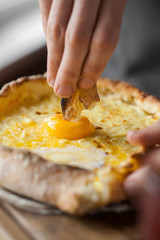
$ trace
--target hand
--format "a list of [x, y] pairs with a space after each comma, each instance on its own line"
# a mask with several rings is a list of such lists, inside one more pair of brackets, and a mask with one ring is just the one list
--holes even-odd
[[[144, 161], [144, 166], [131, 175], [126, 179], [125, 186], [126, 189], [130, 195], [136, 197], [136, 201], [138, 198], [138, 204], [140, 207], [140, 213], [141, 225], [143, 233], [143, 237], [147, 240], [159, 240], [160, 238], [160, 179], [160, 148], [156, 148], [144, 156], [143, 163]], [[138, 130], [128, 133], [128, 141], [132, 144], [136, 145], [151, 146], [155, 146], [156, 144], [160, 144], [160, 122], [158, 122], [153, 125], [143, 130]]]
[[126, 3], [127, 0], [66, 0], [39, 0], [39, 3], [42, 15], [42, 20], [47, 43], [48, 52], [47, 69], [47, 77], [49, 85], [53, 87], [57, 96], [62, 97], [68, 97], [72, 95], [76, 89], [78, 83], [80, 88], [88, 89], [92, 87], [104, 69], [116, 46], [119, 36], [121, 22]]

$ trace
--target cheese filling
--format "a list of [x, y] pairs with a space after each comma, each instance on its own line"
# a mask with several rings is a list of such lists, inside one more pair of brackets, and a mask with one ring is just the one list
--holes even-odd
[[[131, 154], [136, 152], [141, 148], [132, 146], [127, 142], [126, 137], [128, 130], [144, 128], [154, 123], [156, 121], [156, 117], [145, 112], [137, 106], [122, 101], [114, 94], [100, 96], [101, 100], [92, 110], [83, 110], [83, 116], [89, 119], [96, 129], [92, 133], [85, 136], [82, 135], [80, 139], [76, 139], [72, 134], [72, 131], [69, 132], [71, 139], [64, 139], [52, 134], [52, 126], [50, 131], [42, 124], [54, 115], [60, 113], [60, 103], [58, 98], [52, 94], [51, 94], [31, 106], [23, 106], [8, 115], [1, 117], [0, 122], [0, 144], [2, 145], [28, 149], [36, 153], [50, 161], [61, 164], [67, 164], [84, 168], [95, 170], [100, 167], [106, 166], [117, 167], [123, 167], [127, 162]], [[61, 132], [66, 130], [62, 128]]]

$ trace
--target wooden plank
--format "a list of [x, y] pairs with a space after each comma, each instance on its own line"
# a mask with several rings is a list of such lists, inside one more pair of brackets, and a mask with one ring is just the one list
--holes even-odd
[[0, 204], [0, 240], [31, 240], [25, 233], [13, 220], [2, 208]]
[[105, 239], [114, 240], [138, 240], [140, 239], [135, 222], [134, 217], [132, 213], [119, 214], [103, 213], [92, 216], [87, 216], [80, 218], [69, 216], [64, 214], [62, 215], [52, 215], [48, 216], [28, 213], [24, 211], [21, 211], [5, 203], [5, 207], [13, 216], [26, 231], [31, 235], [33, 239], [38, 240], [54, 240], [52, 239], [61, 240], [86, 240], [90, 239], [95, 240], [101, 240]]

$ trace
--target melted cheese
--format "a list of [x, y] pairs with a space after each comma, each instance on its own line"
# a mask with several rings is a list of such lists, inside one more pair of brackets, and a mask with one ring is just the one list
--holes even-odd
[[[117, 167], [119, 168], [124, 166], [128, 161], [130, 154], [137, 152], [140, 148], [131, 146], [126, 140], [127, 130], [144, 128], [152, 124], [156, 121], [154, 116], [146, 113], [137, 106], [121, 101], [116, 95], [112, 94], [105, 96], [101, 96], [101, 101], [91, 110], [87, 110], [83, 111], [83, 115], [89, 119], [95, 127], [95, 131], [91, 136], [77, 140], [60, 139], [52, 135], [42, 126], [42, 122], [53, 115], [60, 112], [60, 102], [53, 94], [30, 106], [23, 106], [8, 115], [4, 116], [0, 119], [0, 144], [13, 147], [26, 148], [53, 162], [61, 164], [68, 164], [94, 170], [100, 167], [106, 166]], [[134, 169], [137, 164], [133, 161]]]

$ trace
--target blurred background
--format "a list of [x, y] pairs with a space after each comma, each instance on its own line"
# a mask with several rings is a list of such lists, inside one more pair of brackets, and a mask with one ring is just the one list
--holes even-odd
[[40, 12], [37, 0], [0, 0], [0, 84], [1, 86], [6, 82], [13, 80], [24, 75], [28, 75], [42, 73], [46, 71], [46, 57], [47, 53], [45, 39], [42, 26]]
[[140, 88], [143, 90], [160, 97], [160, 0], [128, 0], [127, 6], [125, 12], [122, 24], [120, 37], [118, 45], [105, 70], [103, 76], [107, 76], [113, 78], [127, 81]]
[[[123, 20], [119, 42], [115, 51], [102, 75], [102, 76], [109, 77], [120, 80], [125, 80], [146, 91], [160, 97], [160, 0], [128, 0], [128, 2]], [[28, 75], [42, 73], [46, 71], [46, 59], [47, 53], [45, 39], [41, 22], [40, 12], [37, 0], [0, 0], [0, 87], [6, 82], [13, 80], [24, 75]]]

